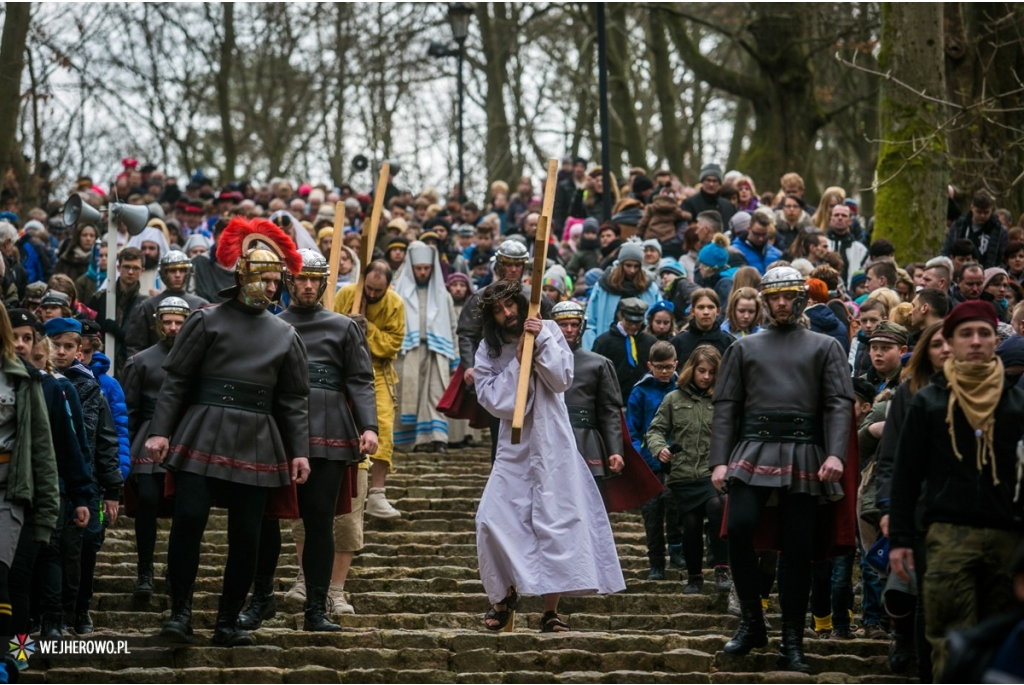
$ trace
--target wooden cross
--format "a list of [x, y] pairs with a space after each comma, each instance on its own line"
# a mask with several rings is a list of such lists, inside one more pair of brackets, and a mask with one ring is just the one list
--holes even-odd
[[[531, 290], [527, 319], [538, 316], [543, 293], [542, 283], [545, 270], [548, 245], [551, 232], [551, 220], [557, 184], [558, 159], [549, 160], [541, 213], [538, 223], [534, 245], [533, 268], [530, 284]], [[524, 335], [523, 349], [513, 416], [511, 440], [512, 444], [519, 444], [524, 423], [534, 349], [535, 335], [527, 331]]]
[[390, 174], [390, 166], [388, 162], [383, 162], [375, 194], [370, 220], [363, 225], [359, 259], [360, 259], [360, 272], [354, 296], [351, 314], [360, 314], [361, 310], [366, 271], [372, 259], [373, 250], [378, 234], [378, 228], [383, 209], [384, 197], [386, 192]]

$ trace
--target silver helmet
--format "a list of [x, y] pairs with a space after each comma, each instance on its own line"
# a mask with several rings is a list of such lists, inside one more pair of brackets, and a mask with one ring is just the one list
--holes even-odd
[[179, 315], [187, 318], [191, 312], [191, 307], [187, 301], [182, 298], [174, 296], [170, 296], [163, 299], [157, 304], [154, 316], [154, 329], [161, 340], [167, 340], [167, 334], [164, 328], [163, 316], [168, 314]]
[[496, 254], [496, 261], [499, 263], [524, 264], [529, 260], [529, 252], [527, 247], [524, 242], [516, 239], [505, 239], [498, 248]]
[[304, 248], [297, 251], [302, 258], [302, 268], [295, 274], [288, 274], [287, 282], [293, 302], [297, 301], [294, 278], [298, 276], [303, 276], [321, 279], [317, 299], [318, 303], [327, 288], [330, 267], [327, 259], [317, 250], [309, 248]]
[[575, 319], [579, 320], [580, 326], [575, 339], [571, 346], [574, 350], [582, 341], [583, 334], [586, 329], [586, 319], [584, 306], [577, 302], [573, 301], [564, 301], [556, 304], [552, 307], [551, 314], [551, 319], [557, 322], [564, 320]]
[[187, 255], [183, 252], [179, 250], [170, 250], [159, 260], [159, 273], [162, 279], [166, 281], [166, 272], [169, 270], [187, 270], [189, 278], [193, 273], [193, 264]]
[[807, 302], [807, 289], [805, 277], [796, 269], [790, 266], [778, 266], [767, 271], [761, 281], [761, 295], [763, 300], [766, 295], [784, 292], [796, 292], [796, 299], [793, 304], [793, 314], [790, 321], [779, 321], [775, 320], [768, 303], [764, 302], [765, 317], [773, 324], [795, 324], [802, 314]]

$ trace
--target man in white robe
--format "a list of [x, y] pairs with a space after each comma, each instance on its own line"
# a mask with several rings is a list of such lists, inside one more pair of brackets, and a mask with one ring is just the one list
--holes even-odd
[[[543, 632], [561, 632], [569, 627], [557, 617], [559, 596], [617, 592], [626, 589], [609, 520], [596, 484], [577, 448], [563, 394], [573, 381], [573, 354], [555, 322], [525, 318], [528, 306], [519, 284], [503, 280], [486, 288], [479, 298], [484, 335], [475, 360], [477, 397], [482, 407], [500, 420], [497, 456], [476, 514], [478, 561], [484, 587], [494, 607], [485, 624], [491, 630], [500, 629], [513, 620], [505, 610], [514, 609], [519, 593], [544, 596]], [[526, 419], [519, 445], [511, 444], [511, 426], [519, 375], [523, 330], [536, 333], [533, 366], [526, 409]]]
[[448, 420], [436, 408], [458, 363], [458, 354], [456, 350], [457, 324], [453, 301], [445, 286], [436, 249], [414, 240], [409, 246], [403, 266], [398, 273], [393, 287], [405, 304], [405, 333], [399, 357], [399, 421], [395, 428], [394, 439], [396, 448], [403, 451], [409, 450], [447, 452], [448, 436]]

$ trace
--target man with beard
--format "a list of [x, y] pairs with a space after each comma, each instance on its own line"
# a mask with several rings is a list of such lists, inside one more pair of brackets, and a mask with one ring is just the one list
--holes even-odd
[[[371, 457], [370, 476], [370, 487], [367, 493], [365, 510], [368, 515], [386, 519], [400, 518], [401, 514], [387, 500], [385, 494], [386, 477], [391, 467], [394, 447], [393, 434], [397, 376], [394, 367], [394, 362], [401, 348], [405, 333], [405, 305], [391, 287], [392, 271], [386, 262], [376, 259], [367, 267], [359, 313], [350, 316], [359, 323], [365, 323], [365, 335], [369, 348], [374, 375], [378, 437], [377, 452]], [[345, 314], [351, 313], [358, 284], [352, 283], [340, 289], [335, 298], [334, 312]]]
[[[485, 618], [485, 628], [495, 631], [512, 627], [520, 594], [543, 596], [542, 632], [564, 632], [570, 627], [558, 617], [557, 608], [561, 593], [585, 594], [618, 592], [625, 588], [608, 518], [598, 489], [578, 452], [563, 395], [572, 385], [574, 361], [571, 350], [554, 322], [525, 317], [528, 305], [518, 281], [499, 281], [484, 290], [479, 300], [484, 339], [475, 359], [477, 393], [481, 406], [500, 419], [498, 452], [476, 514], [477, 549], [481, 579], [492, 606]], [[511, 443], [512, 420], [516, 399], [524, 335], [528, 331], [536, 336], [525, 421], [519, 444]]]
[[[483, 337], [479, 301], [481, 291], [477, 291], [468, 298], [460, 314], [456, 331], [459, 348], [460, 361], [465, 369], [464, 384], [471, 389], [475, 384], [475, 357]], [[502, 242], [497, 251], [493, 266], [494, 276], [497, 281], [506, 280], [520, 284], [529, 254], [523, 242], [507, 239]], [[492, 443], [491, 454], [493, 460], [496, 454], [499, 425], [499, 419], [490, 414], [489, 429]], [[549, 316], [553, 304], [547, 296], [542, 296], [541, 307], [542, 317]], [[524, 285], [521, 290], [526, 298], [530, 297], [530, 285]]]
[[155, 325], [156, 313], [162, 300], [173, 297], [186, 301], [192, 311], [211, 304], [205, 299], [185, 292], [194, 268], [192, 263], [183, 251], [171, 250], [161, 259], [159, 265], [159, 276], [164, 288], [163, 292], [143, 300], [133, 311], [126, 330], [125, 341], [128, 354], [132, 355], [156, 345], [160, 340], [159, 333]]
[[158, 342], [128, 359], [122, 379], [128, 413], [128, 428], [131, 445], [131, 470], [129, 487], [133, 487], [136, 494], [134, 517], [137, 551], [137, 581], [133, 596], [146, 603], [152, 594], [154, 585], [153, 562], [157, 531], [157, 517], [164, 491], [165, 469], [149, 456], [145, 448], [149, 424], [155, 411], [156, 401], [166, 375], [163, 365], [186, 319], [193, 309], [184, 298], [170, 296], [163, 299], [155, 306], [154, 327]]
[[113, 333], [116, 342], [114, 365], [115, 377], [119, 377], [128, 356], [127, 347], [125, 343], [128, 326], [133, 311], [145, 298], [141, 296], [139, 279], [143, 270], [144, 258], [140, 250], [133, 247], [126, 247], [119, 254], [117, 258], [118, 277], [116, 281], [116, 312], [108, 313], [106, 308], [107, 298], [106, 288], [111, 287], [109, 283], [95, 294], [89, 306], [95, 311], [103, 333]]
[[252, 636], [237, 626], [238, 616], [254, 578], [261, 524], [268, 502], [292, 504], [281, 508], [281, 515], [294, 516], [294, 485], [305, 483], [309, 473], [309, 378], [306, 351], [297, 331], [265, 310], [279, 300], [282, 274], [286, 266], [297, 272], [302, 260], [288, 236], [269, 220], [232, 218], [217, 246], [217, 261], [236, 264], [236, 285], [224, 293], [227, 303], [195, 312], [188, 318], [163, 366], [166, 373], [145, 445], [149, 457], [174, 473], [176, 497], [167, 555], [172, 607], [160, 636], [175, 643], [192, 641], [191, 610], [193, 587], [199, 568], [202, 539], [214, 501], [228, 510], [228, 553], [212, 644], [216, 646], [252, 646]]
[[[342, 629], [330, 621], [327, 614], [329, 588], [333, 567], [343, 563], [346, 574], [355, 549], [336, 549], [335, 514], [339, 504], [342, 511], [351, 510], [351, 486], [359, 477], [357, 464], [377, 449], [377, 424], [373, 385], [373, 372], [365, 338], [358, 324], [348, 317], [327, 310], [319, 303], [327, 287], [329, 268], [327, 260], [315, 249], [302, 249], [302, 269], [287, 278], [291, 305], [278, 317], [292, 326], [305, 343], [309, 360], [310, 398], [309, 403], [310, 479], [296, 488], [304, 536], [302, 545], [296, 543], [302, 571], [305, 600], [303, 631], [336, 632]], [[281, 531], [278, 519], [263, 519], [253, 596], [246, 611], [239, 617], [239, 628], [254, 630], [276, 613], [275, 574], [281, 547]], [[357, 523], [359, 539], [362, 535], [361, 522]], [[343, 538], [340, 542], [345, 547], [353, 546]]]
[[572, 387], [564, 395], [577, 448], [586, 462], [600, 489], [603, 477], [623, 471], [623, 436], [621, 427], [622, 397], [615, 371], [610, 361], [599, 354], [581, 349], [580, 345], [585, 319], [585, 310], [581, 304], [569, 301], [555, 304], [551, 314], [572, 352], [574, 366]]
[[[769, 326], [758, 334], [739, 339], [726, 350], [715, 387], [710, 459], [713, 485], [720, 491], [728, 484], [729, 497], [727, 523], [729, 555], [742, 614], [741, 627], [723, 649], [728, 654], [741, 656], [768, 644], [760, 594], [760, 575], [754, 535], [770, 500], [776, 508], [784, 571], [779, 575], [782, 616], [782, 638], [777, 667], [784, 670], [810, 672], [803, 655], [802, 644], [811, 580], [811, 562], [816, 520], [823, 515], [818, 503], [856, 496], [839, 485], [846, 464], [852, 417], [853, 389], [845, 356], [837, 340], [810, 332], [800, 324], [800, 314], [807, 301], [804, 276], [791, 267], [776, 267], [767, 271], [761, 285]], [[779, 363], [785, 359], [801, 360], [799, 364]]]
[[161, 291], [163, 286], [159, 278], [158, 269], [160, 262], [170, 249], [164, 231], [157, 227], [151, 225], [144, 229], [140, 234], [129, 239], [126, 247], [136, 247], [142, 252], [144, 259], [144, 269], [140, 277], [140, 291], [144, 297], [149, 297]]
[[459, 358], [455, 348], [457, 320], [451, 296], [445, 287], [437, 249], [418, 241], [413, 241], [409, 247], [405, 263], [399, 272], [394, 288], [405, 304], [405, 335], [401, 346], [400, 397], [400, 424], [395, 431], [395, 444], [409, 450], [447, 452], [448, 426], [446, 417], [436, 409]]

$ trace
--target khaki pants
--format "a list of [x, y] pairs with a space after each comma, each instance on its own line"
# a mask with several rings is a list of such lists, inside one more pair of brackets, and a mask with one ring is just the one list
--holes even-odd
[[1000, 613], [1013, 604], [1012, 578], [1009, 569], [1016, 550], [1024, 538], [1024, 533], [1015, 531], [972, 527], [945, 523], [933, 523], [926, 534], [927, 565], [923, 588], [926, 636], [933, 649], [932, 660], [935, 682], [939, 682], [946, 663], [946, 634], [949, 629], [973, 626]]
[[[352, 500], [352, 512], [335, 517], [334, 530], [335, 552], [358, 552], [364, 547], [363, 524], [363, 514], [368, 486], [368, 469], [358, 468], [358, 493]], [[292, 536], [294, 542], [299, 543], [305, 541], [304, 530], [301, 519], [295, 519], [292, 524]]]

